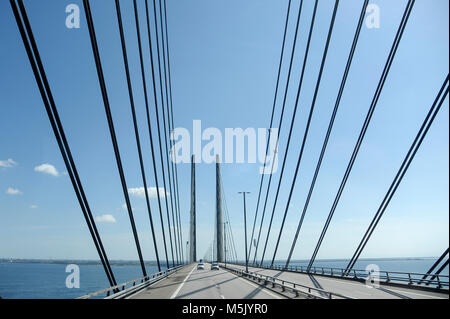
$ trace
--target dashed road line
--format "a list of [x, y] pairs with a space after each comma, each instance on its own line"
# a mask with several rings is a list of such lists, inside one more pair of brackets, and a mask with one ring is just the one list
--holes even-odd
[[171, 299], [177, 298], [176, 297], [183, 286], [184, 284], [190, 276], [196, 267], [195, 265], [190, 272], [185, 278], [183, 281], [172, 295], [170, 298]]

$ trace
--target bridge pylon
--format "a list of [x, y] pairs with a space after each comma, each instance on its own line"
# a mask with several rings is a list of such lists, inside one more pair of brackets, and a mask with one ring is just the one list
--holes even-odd
[[189, 245], [190, 249], [189, 254], [189, 260], [191, 263], [196, 262], [197, 258], [196, 251], [196, 196], [195, 173], [195, 157], [196, 156], [192, 155], [191, 170], [191, 196], [190, 219], [190, 228]]
[[224, 251], [223, 246], [223, 225], [222, 202], [222, 194], [220, 168], [220, 160], [219, 155], [216, 155], [216, 233], [216, 254], [218, 263], [224, 261], [223, 255]]

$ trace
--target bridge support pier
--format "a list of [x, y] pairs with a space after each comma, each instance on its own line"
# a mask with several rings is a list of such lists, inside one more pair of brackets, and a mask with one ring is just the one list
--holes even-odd
[[219, 155], [216, 155], [216, 237], [217, 235], [216, 242], [216, 248], [217, 262], [224, 262], [223, 253], [224, 252], [223, 245], [223, 226], [222, 203], [222, 191], [221, 187], [220, 166], [220, 160]]
[[189, 245], [190, 249], [189, 254], [189, 262], [191, 263], [196, 262], [197, 258], [196, 253], [196, 196], [195, 189], [196, 191], [195, 180], [195, 157], [196, 156], [192, 155], [191, 170], [191, 196], [190, 219], [190, 230]]

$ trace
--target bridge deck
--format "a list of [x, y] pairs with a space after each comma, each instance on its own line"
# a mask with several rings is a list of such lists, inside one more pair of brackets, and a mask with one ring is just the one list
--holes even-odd
[[240, 277], [223, 269], [211, 271], [207, 264], [204, 270], [197, 270], [197, 264], [192, 264], [182, 268], [182, 269], [151, 286], [144, 289], [129, 297], [132, 299], [166, 299], [170, 298], [183, 299], [266, 299], [283, 298], [282, 296], [265, 288]]
[[[341, 294], [349, 297], [361, 299], [449, 299], [449, 294], [423, 290], [393, 286], [382, 285], [378, 288], [369, 287], [364, 283], [356, 281], [329, 277], [317, 275], [311, 275], [293, 272], [249, 267], [249, 272], [256, 272], [263, 275], [266, 275], [308, 286], [317, 288]], [[237, 269], [245, 270], [245, 266], [237, 265], [228, 265]]]
[[[284, 294], [262, 286], [222, 268], [218, 270], [210, 270], [207, 264], [204, 270], [197, 270], [197, 264], [190, 264], [164, 279], [130, 296], [131, 299], [167, 299], [171, 298], [182, 299], [272, 299], [293, 298], [293, 295]], [[314, 287], [353, 298], [372, 299], [449, 299], [448, 293], [444, 293], [392, 286], [383, 285], [378, 288], [369, 287], [361, 282], [315, 275], [310, 275], [292, 272], [249, 267], [249, 271], [281, 279], [310, 287]], [[227, 265], [236, 269], [243, 269], [246, 267], [239, 265]]]

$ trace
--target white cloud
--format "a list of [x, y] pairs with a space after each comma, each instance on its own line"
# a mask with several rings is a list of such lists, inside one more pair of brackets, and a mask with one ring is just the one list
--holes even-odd
[[9, 187], [6, 192], [6, 194], [11, 195], [19, 195], [24, 194], [18, 189], [16, 189]]
[[6, 160], [0, 160], [0, 167], [6, 168], [10, 168], [18, 165], [19, 164], [12, 159], [8, 159]]
[[[128, 191], [129, 194], [136, 197], [145, 198], [145, 191], [144, 187], [140, 187], [136, 188], [129, 188]], [[148, 190], [148, 194], [150, 198], [157, 198], [157, 188], [155, 187], [148, 187], [147, 190]], [[159, 190], [160, 198], [164, 198], [166, 196], [170, 196], [170, 193], [165, 191], [164, 187], [159, 187]]]
[[35, 209], [39, 207], [36, 205], [31, 205], [30, 208], [33, 209]]
[[[122, 211], [127, 211], [128, 209], [126, 204], [125, 203], [119, 208], [116, 209]], [[140, 208], [132, 207], [131, 206], [132, 211], [138, 211], [139, 209]]]
[[40, 172], [51, 175], [55, 176], [59, 176], [60, 175], [56, 168], [53, 165], [49, 164], [46, 163], [35, 167], [34, 169], [36, 172]]
[[101, 223], [116, 223], [116, 220], [114, 216], [109, 214], [103, 214], [105, 215], [97, 216], [95, 217], [95, 221]]

